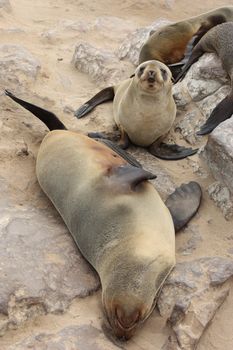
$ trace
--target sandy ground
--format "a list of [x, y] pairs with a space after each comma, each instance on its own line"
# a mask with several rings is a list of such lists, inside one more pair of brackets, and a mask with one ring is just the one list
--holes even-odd
[[[225, 1], [217, 0], [211, 0], [190, 2], [182, 0], [161, 1], [143, 0], [120, 0], [116, 1], [102, 0], [91, 1], [83, 0], [52, 0], [48, 1], [40, 0], [11, 0], [12, 12], [2, 14], [0, 27], [1, 31], [0, 44], [11, 43], [23, 45], [36, 57], [40, 60], [42, 68], [39, 77], [27, 95], [27, 99], [32, 95], [41, 96], [44, 102], [44, 106], [53, 110], [71, 128], [79, 128], [87, 131], [88, 125], [85, 119], [78, 123], [74, 117], [63, 112], [65, 106], [77, 107], [95, 93], [98, 89], [91, 81], [89, 77], [76, 71], [70, 64], [76, 42], [86, 40], [96, 46], [107, 48], [117, 48], [119, 44], [116, 40], [104, 40], [94, 32], [78, 34], [72, 31], [60, 31], [56, 40], [50, 44], [41, 34], [53, 29], [60, 28], [62, 21], [69, 20], [75, 21], [82, 20], [91, 22], [100, 16], [114, 16], [134, 22], [139, 27], [148, 25], [160, 17], [172, 20], [178, 20], [195, 15], [213, 8], [226, 5]], [[37, 318], [16, 331], [10, 331], [7, 335], [0, 339], [0, 349], [5, 350], [12, 344], [27, 336], [43, 331], [53, 332], [71, 323], [79, 324], [80, 320], [86, 319], [99, 327], [100, 319], [99, 293], [84, 300], [75, 300], [65, 315], [49, 315]], [[228, 253], [230, 245], [228, 237], [232, 235], [232, 222], [227, 222], [220, 211], [210, 200], [205, 192], [200, 212], [193, 221], [194, 226], [200, 234], [202, 238], [197, 250], [192, 253], [192, 258], [209, 255], [210, 256], [220, 255], [232, 258], [232, 254]], [[232, 315], [233, 299], [232, 294], [202, 340], [198, 350], [231, 350], [233, 346], [233, 340], [232, 336], [233, 322]], [[164, 322], [155, 311], [141, 332], [127, 345], [127, 349], [160, 349], [169, 332]], [[10, 175], [10, 181], [16, 187], [24, 191], [28, 179], [32, 179], [32, 183], [23, 196], [25, 200], [34, 200], [33, 190], [37, 190], [34, 171], [34, 164], [31, 160], [17, 161], [13, 159], [5, 168], [1, 170], [1, 174]], [[36, 151], [45, 132], [45, 128], [35, 121], [33, 129], [29, 135], [28, 130], [19, 125], [18, 118], [24, 118], [25, 112], [17, 109], [17, 114], [5, 110], [2, 117], [6, 119], [10, 112], [11, 124], [15, 123], [16, 131], [13, 137], [20, 142], [25, 141], [31, 149]], [[204, 190], [214, 180], [210, 177], [200, 178], [194, 174], [189, 160], [184, 160], [177, 162], [167, 162], [155, 160], [168, 172], [175, 184], [195, 179], [200, 182]], [[178, 253], [187, 243], [187, 237], [182, 232], [176, 239]], [[100, 106], [99, 113], [106, 115], [111, 112], [111, 105]], [[178, 254], [178, 261], [189, 260], [190, 256]], [[9, 32], [3, 31], [10, 28], [21, 28], [23, 32], [13, 31]], [[199, 161], [198, 156], [194, 156], [191, 161]], [[227, 3], [233, 5], [232, 0]], [[27, 121], [31, 118], [27, 115]]]

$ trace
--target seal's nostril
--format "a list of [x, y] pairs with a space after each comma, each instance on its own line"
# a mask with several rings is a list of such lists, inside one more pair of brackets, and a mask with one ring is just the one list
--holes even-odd
[[151, 83], [155, 82], [155, 78], [153, 77], [148, 77], [148, 82], [152, 82]]

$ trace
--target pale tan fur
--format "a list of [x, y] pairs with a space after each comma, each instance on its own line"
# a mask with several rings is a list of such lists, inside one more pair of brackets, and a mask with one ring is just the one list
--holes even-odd
[[[102, 144], [90, 139], [83, 135], [68, 131], [52, 131], [44, 139], [39, 150], [36, 167], [36, 171], [39, 183], [63, 218], [73, 237], [84, 257], [89, 261], [99, 274], [102, 286], [103, 304], [106, 315], [113, 330], [116, 335], [130, 337], [136, 326], [144, 321], [153, 310], [154, 300], [159, 289], [175, 264], [175, 238], [173, 222], [169, 211], [152, 185], [147, 181], [140, 182], [135, 191], [125, 186], [117, 177], [110, 175], [115, 169], [125, 165], [126, 161]], [[132, 328], [123, 331], [116, 318], [116, 309], [120, 317], [130, 318], [133, 312], [141, 316]]]
[[[118, 127], [123, 129], [127, 134], [132, 142], [136, 145], [145, 147], [150, 145], [162, 136], [166, 135], [170, 129], [174, 121], [176, 114], [176, 106], [172, 94], [172, 89], [171, 72], [164, 64], [158, 61], [148, 61], [140, 65], [136, 70], [133, 78], [126, 80], [114, 88], [115, 94], [113, 105], [113, 109], [114, 119]], [[155, 71], [155, 82], [152, 87], [150, 87], [147, 79], [149, 71]], [[142, 75], [138, 78], [138, 73], [143, 65], [145, 69]], [[166, 80], [162, 77], [161, 69], [167, 72], [166, 75]]]

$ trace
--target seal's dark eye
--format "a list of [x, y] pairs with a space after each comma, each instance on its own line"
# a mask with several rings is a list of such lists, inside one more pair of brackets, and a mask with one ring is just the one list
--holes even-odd
[[138, 75], [139, 77], [143, 74], [145, 67], [140, 67], [139, 70]]
[[167, 71], [165, 69], [161, 69], [162, 76], [165, 81], [167, 78]]

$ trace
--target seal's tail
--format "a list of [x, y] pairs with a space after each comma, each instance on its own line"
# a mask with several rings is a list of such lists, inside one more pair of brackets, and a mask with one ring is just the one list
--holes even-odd
[[55, 114], [23, 100], [17, 97], [9, 91], [5, 89], [5, 94], [15, 101], [16, 102], [36, 116], [39, 119], [50, 129], [48, 130], [56, 130], [61, 129], [65, 130], [67, 129], [63, 123], [59, 120]]
[[206, 122], [202, 125], [200, 129], [197, 133], [197, 135], [203, 135], [208, 134], [214, 129], [222, 122], [229, 118], [233, 115], [233, 95], [231, 94], [227, 96], [213, 109], [213, 110]]

